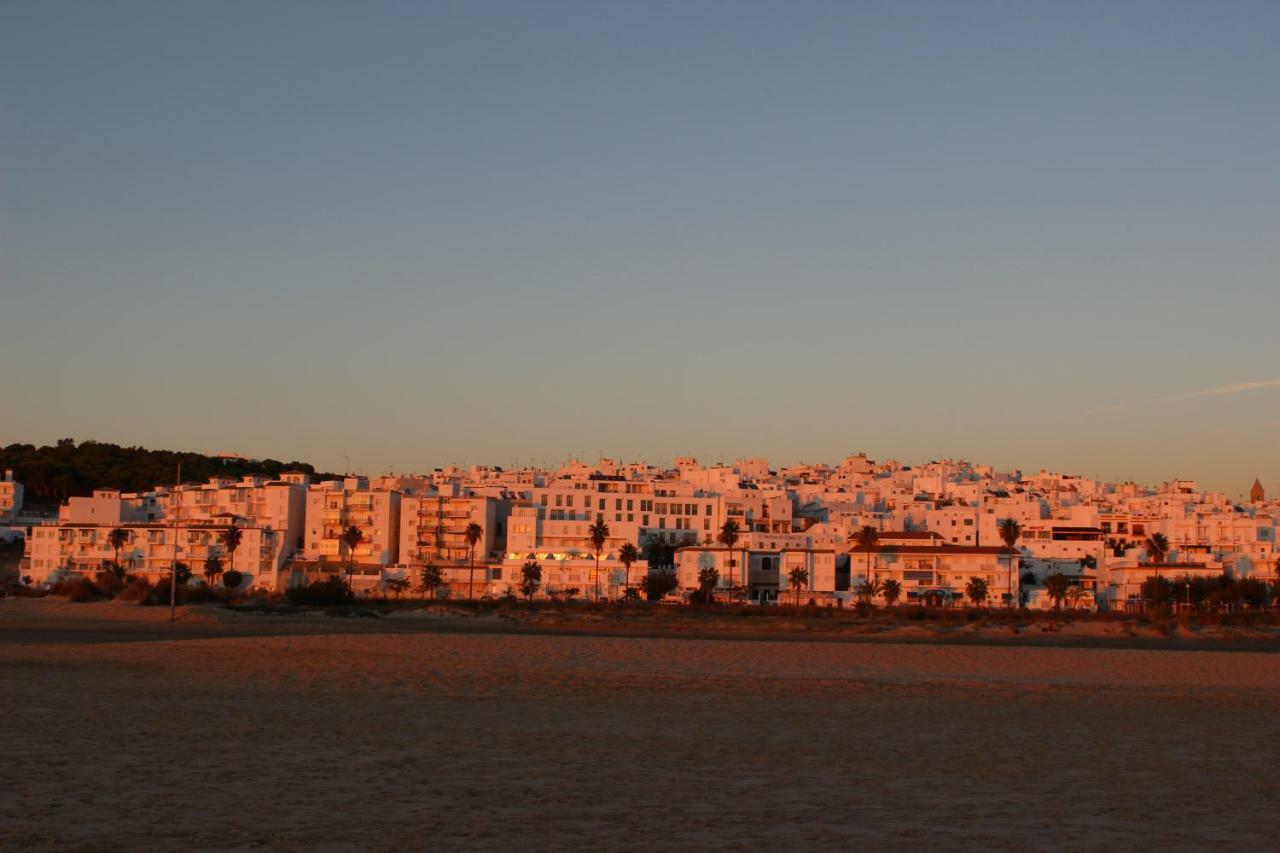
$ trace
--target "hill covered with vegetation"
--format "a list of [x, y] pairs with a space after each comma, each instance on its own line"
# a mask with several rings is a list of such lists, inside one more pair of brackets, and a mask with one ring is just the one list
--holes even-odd
[[201, 453], [128, 447], [94, 441], [77, 442], [66, 437], [51, 446], [36, 447], [30, 444], [11, 444], [0, 449], [0, 471], [12, 468], [16, 480], [24, 485], [27, 502], [45, 502], [60, 501], [72, 496], [87, 496], [96, 488], [116, 488], [126, 491], [147, 491], [174, 481], [178, 462], [182, 464], [183, 482], [204, 482], [216, 475], [235, 477], [246, 475], [278, 476], [282, 471], [297, 470], [311, 474], [314, 479], [332, 479], [338, 475], [316, 472], [312, 465], [295, 461], [259, 460], [209, 456]]

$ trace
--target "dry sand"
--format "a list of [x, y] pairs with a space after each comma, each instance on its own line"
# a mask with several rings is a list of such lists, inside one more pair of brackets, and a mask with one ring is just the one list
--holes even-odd
[[0, 849], [372, 849], [497, 847], [535, 849], [788, 849], [806, 847], [888, 849], [1275, 849], [1280, 828], [1280, 654], [1268, 652], [715, 640], [521, 634], [495, 624], [454, 631], [448, 620], [283, 619], [193, 608], [173, 627], [162, 611], [132, 606], [0, 601], [0, 710], [7, 734], [0, 768]]

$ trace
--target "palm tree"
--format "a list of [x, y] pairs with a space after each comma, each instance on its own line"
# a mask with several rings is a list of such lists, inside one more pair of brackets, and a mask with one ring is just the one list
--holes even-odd
[[363, 535], [358, 526], [350, 525], [341, 532], [340, 539], [341, 544], [345, 545], [347, 549], [347, 570], [348, 584], [350, 584], [353, 573], [354, 565], [354, 553], [355, 547], [363, 540]]
[[468, 600], [473, 599], [473, 594], [475, 550], [476, 546], [481, 540], [483, 536], [483, 529], [477, 522], [470, 522], [465, 529], [464, 535], [469, 549], [470, 555], [468, 592]]
[[877, 579], [867, 576], [857, 587], [857, 593], [863, 604], [868, 608], [874, 608], [874, 598], [881, 590], [881, 584]]
[[1163, 563], [1170, 549], [1170, 547], [1167, 537], [1161, 533], [1155, 533], [1146, 539], [1144, 545], [1148, 555], [1149, 562], [1153, 564], [1158, 565]]
[[124, 574], [123, 568], [120, 563], [120, 552], [129, 541], [129, 532], [122, 528], [117, 527], [110, 531], [108, 538], [109, 543], [115, 554], [113, 572], [117, 577], [122, 579]]
[[710, 604], [714, 602], [714, 591], [719, 581], [719, 571], [713, 566], [706, 566], [699, 570], [698, 577], [699, 591], [703, 603]]
[[410, 580], [407, 578], [391, 578], [386, 580], [385, 585], [393, 591], [396, 597], [397, 601], [400, 599], [401, 595], [410, 585]]
[[434, 601], [438, 587], [443, 584], [443, 574], [440, 568], [432, 563], [428, 563], [421, 571], [420, 580], [423, 590], [429, 592]]
[[1008, 558], [1009, 567], [1010, 607], [1021, 606], [1021, 581], [1019, 577], [1016, 598], [1014, 596], [1013, 583], [1015, 572], [1013, 564], [1014, 558], [1017, 554], [1016, 544], [1021, 535], [1021, 526], [1014, 518], [1006, 518], [999, 521], [998, 525], [999, 535], [1004, 543]]
[[1144, 544], [1148, 557], [1148, 561], [1157, 567], [1155, 574], [1155, 582], [1152, 586], [1153, 610], [1157, 610], [1162, 602], [1161, 575], [1158, 567], [1163, 563], [1170, 549], [1168, 539], [1164, 534], [1157, 532], [1148, 537]]
[[597, 520], [588, 527], [588, 536], [595, 560], [595, 596], [598, 601], [600, 597], [599, 561], [606, 545], [610, 532], [609, 528], [602, 516], [597, 516]]
[[203, 572], [207, 580], [209, 586], [212, 587], [216, 581], [217, 577], [223, 573], [222, 561], [216, 554], [210, 553], [206, 558], [204, 565]]
[[1067, 592], [1067, 598], [1073, 610], [1079, 608], [1084, 598], [1084, 589], [1077, 585], [1073, 585]]
[[879, 531], [871, 525], [863, 525], [852, 537], [857, 547], [863, 548], [866, 552], [866, 567], [864, 571], [864, 582], [872, 579], [871, 562], [874, 549], [877, 547], [879, 539]]
[[989, 592], [988, 583], [985, 578], [978, 576], [972, 576], [965, 587], [965, 591], [966, 595], [975, 606], [982, 607], [988, 597]]
[[535, 560], [530, 560], [525, 562], [521, 569], [520, 591], [528, 601], [537, 590], [541, 584], [542, 573], [540, 565]]
[[740, 539], [740, 528], [736, 520], [728, 519], [723, 524], [716, 538], [718, 543], [728, 549], [729, 587], [733, 588], [733, 569], [734, 565], [733, 550]]
[[1044, 585], [1048, 594], [1054, 601], [1054, 611], [1061, 610], [1062, 601], [1067, 597], [1071, 585], [1067, 576], [1059, 572], [1047, 576], [1044, 580]]
[[242, 538], [242, 531], [238, 528], [232, 525], [222, 534], [222, 539], [227, 558], [227, 568], [234, 569], [234, 554], [240, 545]]
[[634, 543], [628, 542], [619, 549], [619, 560], [623, 563], [625, 571], [625, 584], [628, 591], [630, 590], [629, 572], [632, 564], [638, 560], [639, 556], [638, 550]]
[[888, 578], [882, 584], [882, 594], [887, 607], [893, 607], [900, 597], [902, 589], [900, 582], [892, 578]]
[[797, 566], [790, 571], [788, 577], [794, 591], [795, 599], [795, 605], [798, 606], [801, 589], [808, 583], [808, 571], [802, 567]]

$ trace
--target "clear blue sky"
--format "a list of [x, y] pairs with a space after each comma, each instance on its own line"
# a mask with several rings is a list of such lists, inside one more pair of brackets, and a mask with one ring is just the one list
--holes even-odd
[[447, 462], [551, 461], [595, 452], [660, 461], [688, 452], [710, 461], [760, 453], [779, 461], [836, 459], [853, 450], [916, 462], [947, 455], [1033, 470], [1045, 467], [1116, 478], [1192, 477], [1235, 494], [1254, 478], [1280, 488], [1280, 86], [1280, 3], [1255, 3], [389, 3], [5, 2], [0, 22], [0, 441], [100, 440], [305, 459], [330, 468], [418, 470]]

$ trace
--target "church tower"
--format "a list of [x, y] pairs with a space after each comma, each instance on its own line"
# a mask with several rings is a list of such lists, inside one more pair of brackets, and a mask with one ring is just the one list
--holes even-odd
[[1250, 502], [1255, 503], [1261, 503], [1265, 501], [1265, 491], [1262, 485], [1258, 479], [1256, 479], [1250, 490]]

